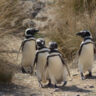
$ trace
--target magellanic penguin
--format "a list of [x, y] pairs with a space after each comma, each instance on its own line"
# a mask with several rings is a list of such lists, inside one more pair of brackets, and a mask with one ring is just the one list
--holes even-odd
[[65, 86], [67, 82], [67, 74], [68, 72], [70, 76], [70, 73], [68, 67], [65, 63], [61, 54], [58, 50], [57, 47], [57, 43], [55, 42], [50, 42], [49, 45], [50, 52], [48, 56], [47, 55], [47, 60], [46, 65], [47, 75], [50, 81], [50, 83], [53, 87], [57, 87], [57, 84], [62, 84], [63, 82], [63, 86]]
[[29, 29], [26, 29], [25, 34], [25, 38], [21, 45], [22, 51], [22, 55], [21, 68], [23, 73], [31, 73], [32, 69], [31, 71], [31, 67], [34, 62], [36, 47], [36, 42], [35, 44], [36, 41], [34, 37], [34, 36], [39, 30], [31, 28], [27, 28]]
[[94, 44], [91, 33], [89, 31], [85, 30], [83, 31], [81, 31], [76, 34], [77, 35], [83, 38], [84, 39], [81, 44], [80, 47], [79, 51], [78, 52], [78, 67], [81, 74], [82, 81], [83, 80], [85, 79], [85, 76], [82, 74], [87, 71], [89, 72], [88, 76], [92, 76], [92, 68], [94, 57]]
[[33, 69], [35, 66], [36, 71], [36, 75], [38, 79], [40, 86], [40, 87], [44, 87], [46, 84], [47, 82], [48, 84], [48, 80], [46, 80], [46, 70], [44, 69], [45, 67], [46, 62], [47, 58], [47, 56], [49, 53], [49, 49], [45, 47], [45, 40], [42, 38], [38, 38], [36, 41], [36, 47], [37, 49], [34, 62]]

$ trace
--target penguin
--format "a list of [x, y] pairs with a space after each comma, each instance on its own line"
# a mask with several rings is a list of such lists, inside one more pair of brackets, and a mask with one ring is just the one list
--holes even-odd
[[84, 74], [82, 74], [88, 71], [89, 72], [88, 76], [91, 77], [92, 77], [92, 67], [94, 59], [94, 44], [92, 36], [90, 32], [86, 30], [84, 30], [79, 32], [75, 35], [82, 37], [83, 39], [82, 44], [81, 42], [80, 48], [78, 52], [78, 67], [81, 75], [81, 79], [84, 80], [85, 78]]
[[35, 44], [36, 40], [34, 37], [34, 36], [38, 31], [39, 33], [39, 30], [31, 28], [29, 28], [25, 30], [25, 38], [21, 45], [22, 53], [21, 67], [22, 72], [25, 73], [31, 73], [32, 70], [31, 67], [34, 62], [36, 47], [36, 42]]
[[[36, 41], [36, 49], [37, 49], [34, 61], [34, 64], [32, 68], [36, 67], [35, 68], [36, 70], [36, 74], [40, 87], [45, 87], [43, 86], [47, 85], [48, 81], [46, 78], [46, 70], [44, 69], [45, 67], [46, 62], [47, 58], [48, 53], [49, 55], [49, 50], [45, 45], [45, 40], [42, 38], [38, 38]], [[34, 69], [33, 68], [33, 70], [34, 70]]]
[[50, 81], [49, 80], [49, 85], [50, 85], [56, 88], [57, 86], [58, 88], [57, 84], [62, 84], [62, 82], [64, 87], [67, 83], [67, 73], [71, 74], [70, 73], [68, 67], [65, 63], [62, 55], [58, 50], [57, 48], [58, 46], [56, 42], [51, 42], [50, 41], [49, 46], [50, 51], [47, 57], [47, 60], [46, 65], [47, 75]]

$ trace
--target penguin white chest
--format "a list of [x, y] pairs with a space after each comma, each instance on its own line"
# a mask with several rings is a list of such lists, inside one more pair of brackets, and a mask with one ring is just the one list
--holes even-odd
[[64, 65], [63, 65], [61, 60], [59, 56], [57, 56], [49, 58], [49, 62], [48, 69], [49, 78], [50, 78], [52, 83], [54, 84], [55, 83], [60, 83], [65, 80], [62, 79], [66, 79], [66, 75], [64, 74], [66, 74], [64, 69]]
[[31, 55], [35, 53], [35, 41], [27, 41], [24, 46], [24, 51], [23, 52], [27, 55]]
[[36, 72], [38, 79], [40, 79], [41, 81], [41, 79], [45, 73], [45, 67], [47, 58], [48, 52], [43, 52], [45, 53], [41, 53], [38, 55], [38, 59], [36, 69], [37, 72]]
[[92, 68], [93, 60], [94, 58], [93, 45], [92, 43], [88, 43], [90, 44], [83, 45], [80, 56], [79, 55], [79, 60], [78, 65], [80, 72], [90, 71]]
[[48, 53], [49, 52], [44, 52], [46, 53], [40, 53], [38, 56], [37, 68], [39, 66], [40, 69], [42, 69], [40, 67], [42, 67], [46, 64], [46, 60]]
[[22, 64], [25, 66], [33, 64], [35, 56], [35, 49], [36, 51], [35, 46], [35, 41], [27, 41], [24, 46], [22, 53]]

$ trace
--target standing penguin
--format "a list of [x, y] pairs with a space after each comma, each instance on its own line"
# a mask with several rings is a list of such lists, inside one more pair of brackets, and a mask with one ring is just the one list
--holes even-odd
[[56, 83], [57, 84], [61, 84], [63, 81], [63, 86], [65, 86], [67, 82], [66, 79], [67, 81], [67, 70], [70, 75], [68, 68], [68, 67], [65, 63], [62, 56], [58, 50], [57, 47], [57, 43], [55, 42], [50, 42], [49, 44], [50, 52], [48, 56], [47, 57], [46, 67], [48, 76], [49, 76], [50, 84], [54, 86], [55, 87], [57, 87]]
[[47, 56], [49, 53], [49, 49], [45, 47], [45, 40], [41, 38], [38, 38], [36, 41], [36, 47], [37, 51], [36, 52], [35, 59], [33, 67], [34, 68], [36, 64], [36, 73], [40, 86], [43, 87], [46, 82], [47, 84], [46, 76], [46, 72], [44, 68], [45, 68], [46, 60], [47, 60]]
[[92, 39], [92, 36], [90, 32], [86, 30], [82, 31], [81, 31], [76, 34], [77, 35], [83, 38], [84, 39], [81, 44], [80, 47], [78, 54], [79, 59], [78, 57], [79, 61], [78, 59], [78, 67], [81, 74], [81, 77], [83, 81], [85, 79], [85, 76], [82, 74], [87, 71], [89, 72], [88, 76], [91, 77], [92, 75], [92, 68], [94, 57], [94, 43]]
[[32, 28], [28, 28], [27, 30], [26, 28], [25, 35], [25, 40], [22, 42], [21, 46], [22, 50], [22, 62], [21, 60], [22, 71], [23, 73], [27, 73], [31, 72], [31, 65], [33, 64], [35, 56], [36, 46], [35, 41], [36, 41], [34, 37], [34, 36], [39, 30], [34, 29]]

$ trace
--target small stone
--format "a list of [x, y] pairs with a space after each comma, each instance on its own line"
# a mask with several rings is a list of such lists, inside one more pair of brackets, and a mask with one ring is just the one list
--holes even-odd
[[86, 88], [88, 87], [83, 87]]
[[94, 88], [94, 86], [90, 86], [89, 88]]

